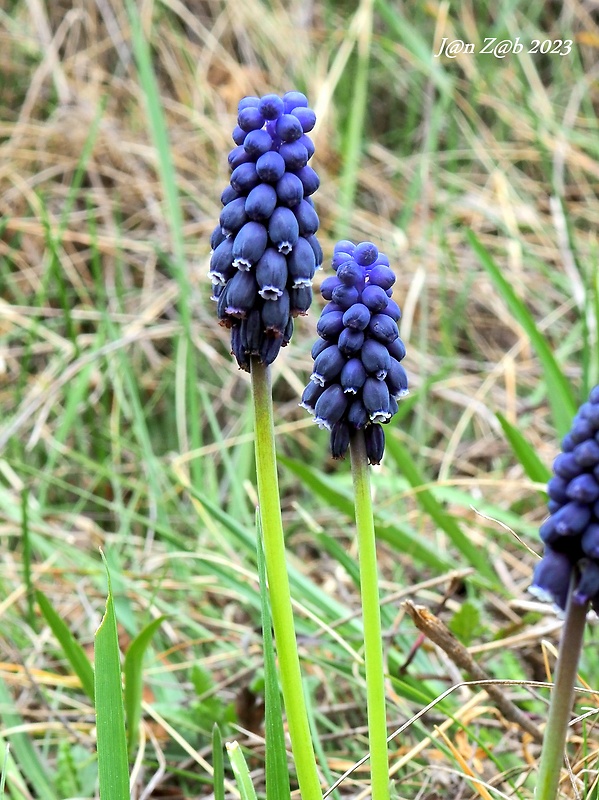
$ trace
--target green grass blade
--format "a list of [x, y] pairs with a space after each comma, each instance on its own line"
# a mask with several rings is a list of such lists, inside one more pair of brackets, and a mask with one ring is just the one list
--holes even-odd
[[258, 514], [256, 514], [257, 528], [257, 557], [261, 604], [261, 618], [263, 637], [264, 671], [265, 683], [265, 779], [267, 796], [285, 800], [290, 797], [289, 773], [287, 763], [286, 745], [283, 724], [283, 713], [272, 632], [272, 626], [266, 575], [266, 570], [261, 527]]
[[246, 762], [238, 742], [234, 741], [226, 744], [227, 751], [241, 797], [241, 800], [257, 800], [256, 793], [252, 783], [250, 773]]
[[108, 568], [105, 561], [108, 579], [108, 592], [105, 614], [95, 636], [95, 688], [98, 766], [100, 795], [103, 800], [130, 800], [127, 741], [126, 737], [119, 647], [116, 616]]
[[399, 469], [413, 488], [419, 488], [414, 497], [422, 508], [445, 533], [455, 547], [480, 574], [495, 583], [496, 576], [492, 567], [489, 563], [485, 553], [480, 550], [461, 529], [455, 518], [446, 512], [430, 490], [422, 488], [427, 482], [418, 469], [410, 453], [397, 436], [387, 436], [387, 449], [395, 461]]
[[[29, 735], [24, 732], [10, 734], [7, 738], [11, 746], [9, 757], [12, 756], [21, 774], [28, 782], [33, 789], [36, 796], [45, 800], [58, 800], [58, 796], [48, 778], [48, 769], [41, 761]], [[15, 706], [14, 701], [3, 679], [0, 676], [0, 701], [2, 729], [19, 727], [24, 725], [24, 721]]]
[[83, 648], [77, 641], [63, 620], [55, 610], [45, 595], [39, 590], [35, 592], [36, 601], [45, 619], [62, 648], [67, 659], [81, 683], [82, 688], [93, 704], [94, 700], [94, 670]]
[[474, 234], [469, 230], [468, 239], [477, 256], [506, 304], [516, 320], [525, 331], [542, 364], [546, 383], [548, 400], [552, 411], [554, 425], [559, 435], [564, 436], [568, 431], [577, 406], [570, 386], [557, 363], [551, 347], [544, 336], [538, 329], [534, 319], [523, 301], [519, 298], [501, 270]]
[[125, 656], [123, 670], [125, 682], [124, 695], [125, 711], [127, 724], [128, 749], [130, 753], [136, 742], [142, 709], [143, 673], [143, 660], [145, 652], [154, 634], [167, 617], [163, 615], [153, 620], [147, 625], [142, 630], [132, 641]]
[[225, 800], [224, 766], [222, 737], [218, 724], [214, 723], [212, 734], [212, 753], [213, 775], [213, 788], [214, 800]]
[[514, 426], [498, 411], [496, 416], [513, 451], [520, 462], [525, 472], [531, 480], [540, 483], [545, 483], [551, 478], [551, 472], [549, 468], [544, 465], [534, 449], [519, 430]]

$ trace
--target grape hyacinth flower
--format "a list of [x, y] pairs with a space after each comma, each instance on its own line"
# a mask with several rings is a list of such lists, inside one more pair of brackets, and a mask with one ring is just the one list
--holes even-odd
[[387, 424], [398, 409], [397, 400], [408, 393], [407, 377], [401, 362], [405, 355], [405, 347], [399, 336], [397, 323], [401, 315], [399, 307], [391, 298], [395, 276], [389, 265], [389, 260], [369, 241], [356, 245], [348, 241], [341, 241], [335, 246], [332, 265], [337, 274], [324, 279], [320, 291], [327, 302], [317, 326], [319, 337], [312, 350], [314, 366], [310, 381], [303, 394], [301, 405], [314, 415], [315, 422], [331, 432], [330, 443], [333, 457], [339, 459], [345, 457], [352, 432], [363, 429], [369, 464], [380, 464], [384, 449], [384, 432], [381, 424]]
[[544, 556], [535, 569], [531, 592], [542, 599], [551, 600], [560, 610], [565, 611], [570, 583], [573, 575], [578, 579], [572, 601], [580, 605], [590, 604], [599, 613], [599, 385], [592, 390], [588, 401], [581, 406], [573, 421], [570, 431], [562, 441], [562, 450], [553, 463], [554, 474], [547, 486], [550, 515], [540, 528], [540, 535], [545, 545]]
[[552, 601], [565, 615], [549, 714], [544, 737], [535, 796], [536, 800], [555, 800], [558, 792], [568, 726], [570, 722], [578, 664], [583, 642], [587, 610], [591, 606], [599, 612], [599, 384], [591, 390], [588, 401], [582, 404], [574, 418], [571, 428], [562, 441], [562, 450], [553, 463], [554, 476], [548, 481], [549, 508], [550, 515], [540, 528], [540, 535], [545, 545], [544, 556], [536, 566], [530, 591], [539, 598]]
[[397, 410], [397, 400], [408, 392], [407, 376], [400, 362], [405, 357], [405, 348], [400, 338], [397, 323], [401, 315], [399, 307], [391, 298], [395, 276], [385, 255], [370, 241], [356, 245], [349, 241], [342, 241], [335, 245], [332, 264], [336, 274], [324, 280], [321, 287], [322, 296], [328, 301], [316, 326], [319, 337], [312, 350], [314, 364], [310, 382], [303, 393], [301, 405], [313, 414], [320, 427], [329, 429], [331, 451], [334, 458], [343, 458], [349, 448], [351, 457], [362, 604], [372, 800], [389, 800], [389, 771], [383, 654], [375, 536], [370, 485], [369, 464], [380, 464], [384, 449], [384, 433], [382, 425], [388, 423]]
[[212, 251], [209, 274], [214, 285], [213, 294], [220, 324], [231, 330], [231, 350], [240, 368], [249, 371], [252, 355], [265, 365], [271, 364], [291, 338], [294, 318], [307, 313], [312, 300], [312, 277], [322, 262], [322, 251], [316, 237], [319, 221], [311, 196], [319, 187], [319, 175], [307, 164], [315, 150], [308, 133], [314, 126], [316, 118], [304, 94], [292, 90], [281, 97], [272, 93], [261, 97], [245, 97], [239, 103], [237, 125], [232, 134], [235, 145], [228, 157], [231, 173], [230, 183], [220, 196], [223, 207], [218, 224], [211, 236]]
[[210, 270], [219, 323], [231, 331], [231, 350], [240, 368], [250, 372], [254, 420], [259, 532], [263, 545], [279, 675], [299, 788], [303, 800], [323, 800], [314, 751], [298, 653], [286, 557], [277, 470], [270, 365], [292, 336], [294, 317], [306, 314], [312, 301], [312, 278], [323, 257], [315, 234], [320, 224], [311, 197], [319, 185], [318, 174], [307, 164], [315, 149], [308, 134], [316, 120], [303, 93], [289, 92], [282, 97], [273, 94], [244, 98], [238, 105], [238, 124], [232, 134], [235, 146], [229, 154], [230, 182], [221, 195], [222, 209], [217, 228], [212, 232]]

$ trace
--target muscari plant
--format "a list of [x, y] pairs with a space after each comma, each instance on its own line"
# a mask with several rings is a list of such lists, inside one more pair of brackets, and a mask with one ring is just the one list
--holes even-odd
[[599, 385], [592, 389], [588, 401], [582, 404], [561, 444], [562, 451], [556, 458], [553, 465], [554, 474], [547, 486], [549, 516], [539, 530], [545, 546], [543, 557], [536, 567], [530, 592], [543, 599], [551, 601], [565, 617], [560, 643], [555, 680], [543, 745], [535, 795], [536, 800], [554, 800], [557, 794], [568, 725], [570, 718], [578, 663], [582, 646], [588, 606], [599, 612]]
[[[238, 105], [238, 125], [233, 132], [234, 147], [229, 154], [230, 183], [221, 196], [223, 209], [211, 239], [210, 275], [220, 324], [231, 330], [231, 350], [240, 368], [251, 373], [255, 428], [259, 509], [282, 691], [300, 792], [304, 800], [322, 797], [303, 693], [286, 566], [277, 476], [269, 366], [292, 336], [294, 317], [306, 314], [312, 301], [312, 277], [322, 262], [322, 251], [315, 235], [320, 223], [310, 197], [319, 186], [318, 176], [307, 163], [315, 150], [308, 134], [316, 122], [305, 95], [290, 91], [283, 96], [246, 97]], [[322, 294], [329, 301], [318, 324], [319, 341], [313, 349], [314, 371], [300, 404], [315, 413], [318, 424], [331, 430], [331, 451], [334, 458], [343, 458], [350, 447], [355, 494], [365, 638], [365, 653], [373, 799], [384, 800], [389, 797], [383, 660], [375, 542], [368, 467], [380, 463], [385, 445], [381, 423], [387, 423], [397, 409], [397, 399], [407, 392], [407, 377], [400, 363], [406, 352], [396, 326], [401, 312], [391, 297], [395, 277], [386, 258], [373, 244], [342, 241], [336, 246], [332, 263], [337, 275], [323, 281]]]
[[219, 323], [231, 331], [231, 350], [240, 368], [251, 373], [260, 525], [264, 539], [264, 552], [281, 685], [298, 782], [303, 800], [319, 800], [322, 796], [303, 691], [287, 571], [277, 474], [271, 387], [269, 367], [292, 336], [294, 318], [307, 313], [312, 300], [312, 277], [322, 261], [322, 252], [315, 235], [320, 224], [311, 197], [319, 185], [318, 174], [307, 164], [315, 149], [308, 133], [314, 126], [316, 117], [303, 94], [292, 90], [281, 97], [274, 94], [241, 99], [238, 108], [238, 123], [231, 135], [236, 145], [229, 154], [230, 182], [220, 197], [224, 208], [211, 238], [212, 252], [210, 270]]
[[332, 264], [336, 274], [323, 280], [321, 292], [327, 303], [316, 326], [319, 338], [312, 349], [314, 368], [308, 385], [303, 393], [301, 405], [314, 415], [314, 421], [321, 427], [329, 430], [332, 457], [343, 458], [350, 449], [359, 557], [361, 600], [362, 604], [372, 798], [383, 800], [389, 797], [389, 777], [383, 656], [375, 537], [369, 471], [369, 464], [380, 464], [384, 450], [384, 432], [382, 424], [387, 424], [398, 409], [397, 400], [408, 393], [407, 375], [400, 362], [406, 354], [397, 326], [401, 311], [391, 297], [395, 276], [385, 255], [370, 241], [356, 245], [344, 239], [335, 246]]

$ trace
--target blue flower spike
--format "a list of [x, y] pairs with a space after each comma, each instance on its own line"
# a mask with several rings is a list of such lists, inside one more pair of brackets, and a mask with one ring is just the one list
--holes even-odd
[[577, 586], [573, 595], [573, 602], [581, 606], [590, 602], [594, 610], [599, 612], [599, 385], [593, 388], [588, 401], [581, 406], [573, 421], [570, 431], [562, 441], [562, 451], [553, 462], [554, 475], [547, 484], [549, 516], [540, 527], [540, 536], [546, 546], [543, 557], [536, 567], [530, 592], [539, 598], [552, 602], [560, 611], [565, 611], [569, 587], [572, 577], [577, 578]]
[[319, 338], [312, 349], [314, 368], [309, 386], [305, 390], [301, 405], [314, 415], [316, 424], [331, 431], [330, 445], [333, 458], [345, 458], [353, 432], [363, 429], [369, 464], [380, 464], [384, 451], [384, 429], [380, 423], [387, 424], [397, 410], [397, 400], [408, 393], [407, 375], [399, 362], [405, 355], [405, 348], [399, 337], [397, 321], [400, 317], [399, 307], [389, 298], [395, 279], [386, 256], [371, 242], [356, 244], [344, 239], [335, 246], [332, 262], [336, 275], [328, 277], [321, 284], [322, 297], [328, 301], [317, 324]]
[[270, 364], [289, 341], [293, 328], [293, 318], [307, 313], [312, 300], [312, 280], [315, 270], [322, 263], [322, 251], [315, 235], [320, 223], [310, 197], [319, 187], [318, 175], [307, 163], [314, 151], [313, 143], [307, 133], [313, 129], [316, 118], [303, 93], [292, 91], [281, 97], [273, 93], [260, 97], [245, 97], [239, 102], [237, 123], [232, 136], [235, 145], [228, 157], [231, 174], [230, 184], [221, 195], [222, 209], [218, 224], [210, 238], [212, 250], [209, 275], [213, 284], [213, 299], [217, 301], [219, 323], [231, 331], [231, 351], [242, 370], [249, 371], [252, 355], [264, 364]]

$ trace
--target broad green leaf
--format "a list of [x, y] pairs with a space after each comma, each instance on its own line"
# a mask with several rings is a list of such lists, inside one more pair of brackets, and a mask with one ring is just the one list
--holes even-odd
[[124, 698], [127, 723], [127, 735], [129, 752], [131, 752], [137, 740], [137, 735], [142, 709], [143, 675], [143, 660], [145, 652], [154, 634], [166, 618], [166, 614], [153, 620], [133, 639], [128, 648], [125, 656], [123, 669], [125, 681]]
[[567, 433], [576, 410], [576, 403], [570, 385], [556, 361], [552, 348], [545, 337], [538, 329], [535, 321], [525, 304], [518, 296], [502, 271], [473, 233], [468, 230], [468, 239], [476, 254], [510, 311], [526, 333], [542, 364], [546, 385], [548, 399], [552, 412], [554, 425], [560, 437]]
[[53, 608], [46, 596], [40, 591], [36, 591], [35, 596], [40, 609], [45, 619], [62, 648], [65, 655], [78, 678], [84, 691], [92, 702], [94, 702], [94, 670], [84, 650], [74, 637], [63, 620]]
[[109, 573], [105, 562], [108, 579], [108, 593], [105, 613], [95, 636], [95, 696], [99, 789], [102, 800], [130, 800], [128, 756], [123, 700], [122, 681], [117, 625]]

